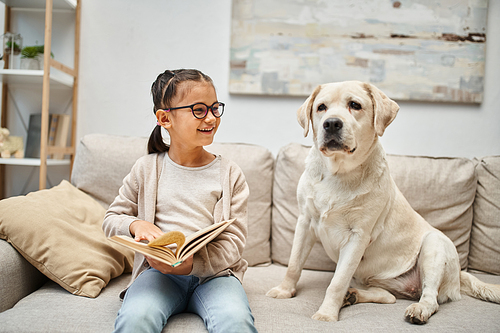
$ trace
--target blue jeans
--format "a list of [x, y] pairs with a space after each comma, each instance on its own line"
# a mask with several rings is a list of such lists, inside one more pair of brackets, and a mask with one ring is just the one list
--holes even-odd
[[200, 285], [199, 280], [196, 276], [166, 275], [154, 269], [150, 268], [139, 276], [128, 289], [125, 295], [122, 306], [115, 321], [115, 332], [161, 332], [170, 316], [184, 312], [195, 313], [202, 318], [209, 332], [257, 332], [254, 326], [254, 319], [251, 312], [246, 294], [239, 280], [233, 276], [225, 276], [212, 279]]

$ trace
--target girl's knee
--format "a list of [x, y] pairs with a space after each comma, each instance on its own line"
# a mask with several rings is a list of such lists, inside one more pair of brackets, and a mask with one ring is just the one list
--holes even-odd
[[207, 329], [211, 332], [236, 332], [240, 333], [247, 332], [256, 332], [254, 324], [254, 318], [249, 308], [240, 308], [240, 309], [232, 307], [230, 308], [228, 307], [225, 311], [221, 311], [221, 312], [217, 314], [217, 321], [213, 323], [213, 327], [207, 324]]
[[160, 332], [166, 324], [167, 320], [162, 313], [146, 307], [137, 307], [133, 308], [121, 309], [119, 312], [115, 322], [115, 332]]

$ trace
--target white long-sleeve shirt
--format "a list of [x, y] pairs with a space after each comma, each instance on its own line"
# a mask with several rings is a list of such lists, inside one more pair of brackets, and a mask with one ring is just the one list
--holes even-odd
[[167, 154], [164, 159], [163, 166], [159, 179], [155, 224], [164, 232], [175, 230], [181, 232], [187, 236], [214, 223], [214, 208], [218, 201], [222, 199], [222, 185], [220, 179], [221, 156], [217, 156], [215, 160], [205, 166], [199, 167], [186, 167], [178, 164], [172, 161]]

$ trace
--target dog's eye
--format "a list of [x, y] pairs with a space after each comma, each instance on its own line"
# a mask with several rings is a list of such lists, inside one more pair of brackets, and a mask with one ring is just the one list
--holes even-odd
[[349, 105], [348, 103], [350, 109], [359, 110], [361, 110], [361, 105], [359, 103], [352, 101], [350, 103], [349, 101]]
[[327, 106], [324, 104], [320, 104], [317, 109], [318, 113], [319, 112], [327, 110]]

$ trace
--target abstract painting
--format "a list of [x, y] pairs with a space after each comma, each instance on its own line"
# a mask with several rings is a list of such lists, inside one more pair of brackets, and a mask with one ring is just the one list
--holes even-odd
[[348, 80], [358, 80], [373, 83], [393, 99], [404, 100], [481, 103], [483, 95], [486, 36], [487, 0], [345, 0], [339, 1], [317, 0], [233, 0], [230, 63], [229, 89], [230, 93], [303, 96], [309, 95], [318, 84]]

